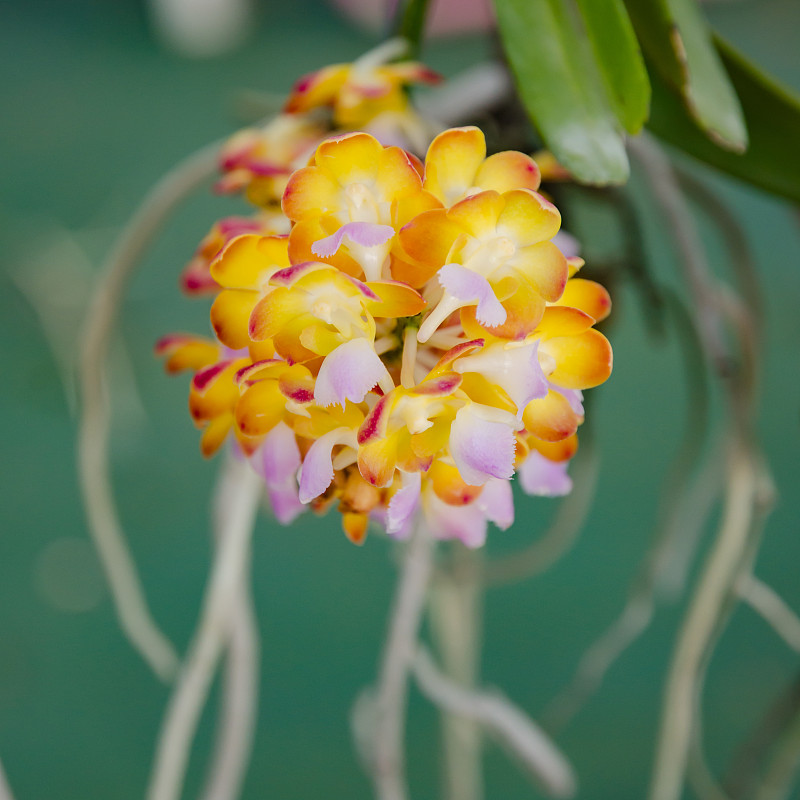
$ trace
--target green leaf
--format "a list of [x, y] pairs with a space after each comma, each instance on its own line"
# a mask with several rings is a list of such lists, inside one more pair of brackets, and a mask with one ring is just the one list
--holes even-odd
[[679, 90], [690, 113], [697, 123], [718, 146], [740, 152], [747, 148], [748, 137], [741, 106], [724, 66], [713, 45], [707, 24], [694, 0], [625, 0], [638, 36], [648, 59], [667, 83]]
[[715, 147], [696, 127], [673, 89], [652, 75], [653, 95], [651, 114], [648, 126], [658, 136], [697, 158], [747, 182], [778, 195], [800, 202], [800, 159], [796, 156], [800, 137], [800, 98], [768, 77], [725, 41], [716, 36], [715, 42], [742, 104], [750, 135], [750, 144], [746, 153], [738, 154]]
[[646, 121], [649, 112], [650, 86], [641, 51], [631, 23], [622, 0], [577, 0], [594, 54], [599, 66], [612, 105], [619, 120], [627, 131], [632, 134], [638, 133]]
[[559, 161], [581, 182], [595, 184], [622, 183], [628, 178], [629, 168], [621, 133], [599, 77], [599, 68], [582, 29], [576, 9], [559, 0], [494, 0], [502, 41], [518, 86], [520, 97], [547, 145]]

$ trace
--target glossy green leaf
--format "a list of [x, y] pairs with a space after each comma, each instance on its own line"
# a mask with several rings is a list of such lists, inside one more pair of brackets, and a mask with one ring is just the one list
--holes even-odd
[[695, 0], [625, 0], [638, 37], [650, 62], [667, 83], [679, 90], [690, 113], [697, 123], [718, 146], [740, 152], [747, 148], [748, 135], [740, 102], [713, 43], [707, 24]]
[[650, 86], [641, 51], [630, 20], [622, 0], [577, 0], [596, 61], [599, 65], [612, 107], [624, 128], [631, 134], [638, 133], [646, 121], [649, 112]]
[[547, 145], [562, 164], [580, 181], [593, 184], [621, 183], [627, 179], [629, 168], [622, 136], [599, 75], [600, 71], [581, 25], [577, 9], [565, 0], [494, 0], [501, 38], [523, 102]]
[[697, 158], [747, 182], [800, 203], [800, 160], [797, 155], [800, 138], [800, 97], [775, 82], [723, 40], [716, 38], [716, 45], [741, 101], [750, 134], [750, 143], [746, 153], [738, 154], [718, 148], [701, 133], [687, 113], [674, 89], [652, 74], [653, 94], [651, 114], [648, 127], [660, 137]]

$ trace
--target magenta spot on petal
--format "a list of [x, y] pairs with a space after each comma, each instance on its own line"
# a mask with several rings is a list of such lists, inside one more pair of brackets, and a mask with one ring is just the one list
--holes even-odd
[[254, 374], [269, 364], [284, 363], [279, 359], [264, 359], [244, 367], [237, 371], [235, 378], [236, 383], [239, 384], [247, 380]]
[[274, 273], [270, 279], [270, 283], [276, 285], [289, 286], [306, 274], [320, 268], [331, 268], [327, 265], [317, 263], [319, 262], [305, 261], [280, 270]]
[[193, 385], [196, 391], [203, 393], [232, 362], [229, 360], [224, 360], [198, 371], [193, 378]]
[[315, 71], [314, 73], [310, 73], [298, 79], [293, 88], [294, 93], [302, 94], [306, 93], [315, 81], [317, 73]]
[[363, 445], [372, 440], [378, 436], [382, 421], [388, 409], [388, 395], [381, 397], [369, 413], [362, 424], [358, 432], [357, 439], [358, 443]]
[[345, 277], [359, 289], [360, 293], [369, 299], [375, 301], [380, 302], [381, 298], [365, 283], [345, 273], [343, 273]]
[[456, 373], [449, 373], [449, 374], [428, 380], [417, 386], [414, 390], [415, 394], [432, 395], [447, 395], [453, 392], [462, 382], [462, 377]]
[[159, 339], [154, 346], [154, 351], [157, 355], [161, 355], [174, 348], [193, 340], [194, 337], [184, 334], [169, 334]]

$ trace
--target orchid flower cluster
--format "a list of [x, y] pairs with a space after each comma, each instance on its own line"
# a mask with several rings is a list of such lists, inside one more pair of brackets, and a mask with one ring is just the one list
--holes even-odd
[[593, 326], [610, 312], [610, 297], [600, 284], [575, 276], [584, 262], [557, 247], [561, 219], [557, 208], [539, 192], [540, 170], [530, 157], [514, 150], [487, 156], [484, 135], [475, 126], [445, 130], [430, 141], [424, 162], [410, 152], [427, 129], [408, 101], [407, 85], [437, 79], [427, 68], [412, 62], [383, 64], [374, 58], [326, 68], [298, 82], [281, 115], [262, 128], [238, 133], [222, 150], [220, 191], [242, 191], [258, 211], [253, 217], [222, 220], [205, 239], [182, 277], [187, 293], [216, 293], [210, 314], [215, 340], [176, 333], [156, 345], [169, 371], [192, 370], [189, 411], [202, 432], [202, 452], [209, 457], [229, 436], [263, 479], [276, 518], [287, 524], [308, 507], [319, 512], [337, 504], [347, 537], [362, 543], [372, 518], [392, 536], [404, 538], [420, 509], [436, 538], [456, 538], [473, 548], [484, 543], [489, 520], [504, 530], [513, 522], [512, 475], [532, 495], [562, 495], [572, 487], [566, 468], [577, 447], [576, 429], [583, 421], [582, 391], [606, 381], [613, 365], [610, 344]]

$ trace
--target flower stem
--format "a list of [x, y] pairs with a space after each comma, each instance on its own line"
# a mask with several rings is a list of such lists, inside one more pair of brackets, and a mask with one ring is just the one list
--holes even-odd
[[409, 672], [415, 652], [432, 568], [433, 540], [423, 521], [419, 520], [407, 548], [394, 601], [387, 642], [383, 654], [376, 699], [377, 718], [372, 769], [375, 790], [378, 800], [405, 800], [407, 796], [405, 775], [404, 736]]

